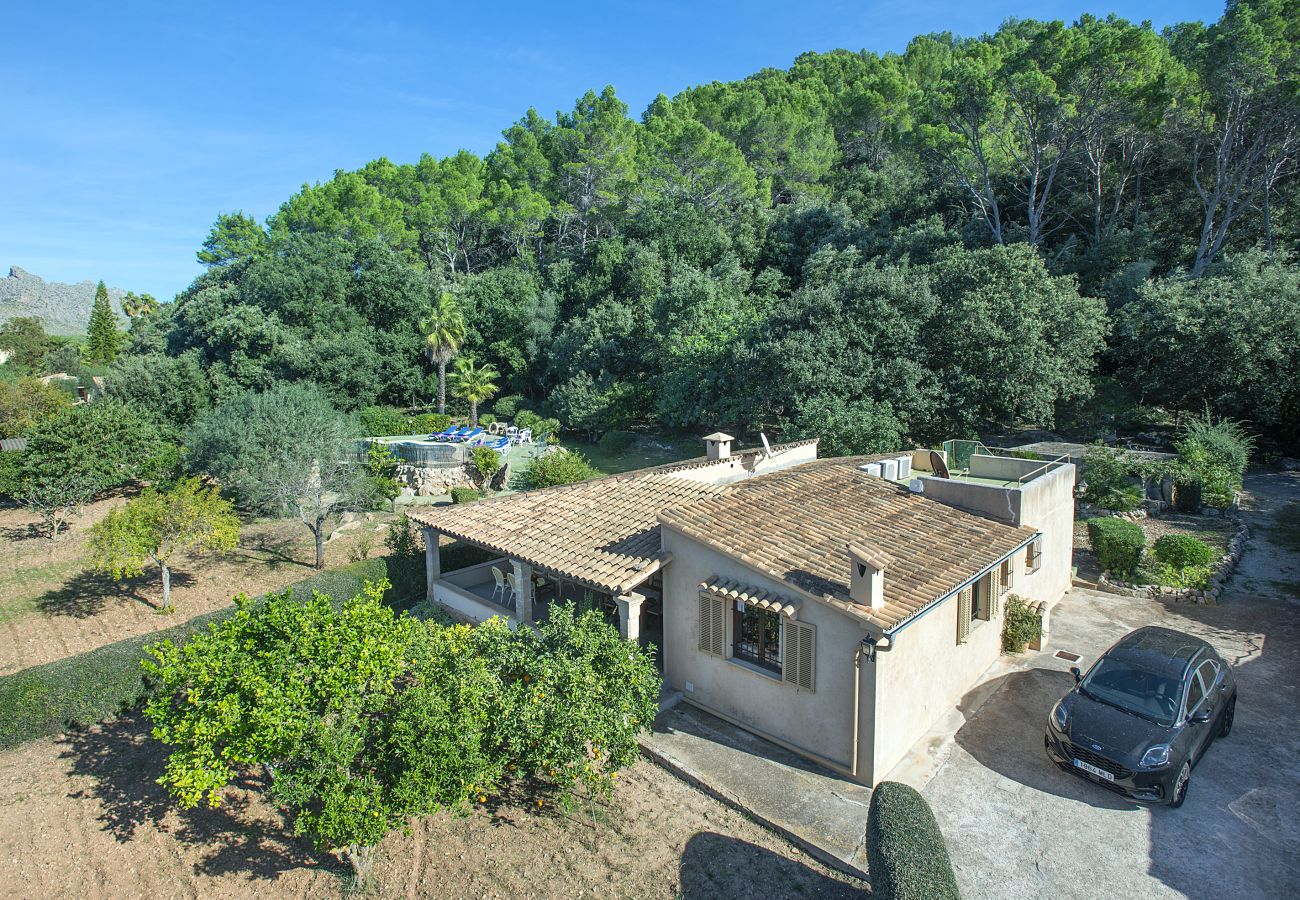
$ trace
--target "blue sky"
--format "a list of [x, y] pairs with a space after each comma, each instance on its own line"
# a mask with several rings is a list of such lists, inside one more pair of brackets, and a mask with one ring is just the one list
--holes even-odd
[[1007, 17], [1075, 20], [1083, 12], [1149, 19], [1159, 27], [1181, 19], [1217, 19], [1223, 3], [1114, 0], [1110, 3], [1003, 0], [991, 2], [790, 2], [586, 4], [547, 2], [481, 4], [399, 3], [140, 4], [22, 3], [7, 8], [5, 50], [0, 56], [0, 276], [14, 263], [49, 280], [105, 279], [109, 284], [169, 299], [200, 271], [193, 255], [219, 212], [240, 209], [264, 218], [300, 186], [383, 155], [403, 163], [426, 151], [442, 156], [463, 147], [484, 154], [530, 105], [549, 116], [589, 88], [613, 84], [636, 115], [659, 92], [671, 94], [695, 83], [739, 78], [763, 67], [787, 67], [800, 52], [837, 48], [900, 51], [914, 34], [943, 30], [972, 35], [995, 29]]

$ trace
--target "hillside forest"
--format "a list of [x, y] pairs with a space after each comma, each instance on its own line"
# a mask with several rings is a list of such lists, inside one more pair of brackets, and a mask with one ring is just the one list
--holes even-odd
[[[176, 429], [244, 392], [309, 381], [345, 412], [380, 405], [421, 408], [438, 396], [437, 370], [456, 354], [492, 371], [505, 407], [534, 409], [572, 431], [718, 429], [823, 438], [823, 454], [872, 451], [1026, 425], [1098, 435], [1161, 415], [1208, 411], [1240, 420], [1270, 443], [1300, 438], [1300, 216], [1300, 4], [1293, 0], [1233, 0], [1217, 23], [1187, 22], [1162, 30], [1112, 17], [1063, 22], [1011, 21], [985, 36], [920, 35], [900, 54], [841, 51], [803, 54], [787, 69], [766, 69], [738, 82], [699, 84], [634, 114], [611, 87], [589, 92], [552, 117], [529, 108], [484, 157], [469, 151], [399, 163], [383, 158], [300, 189], [263, 223], [240, 211], [220, 214], [197, 256], [208, 269], [172, 302], [136, 318], [108, 374], [109, 395], [164, 415]], [[430, 329], [448, 314], [458, 329], [452, 350], [435, 352]]]

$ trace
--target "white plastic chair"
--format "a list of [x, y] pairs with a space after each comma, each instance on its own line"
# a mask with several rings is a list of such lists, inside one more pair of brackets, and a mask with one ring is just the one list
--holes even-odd
[[502, 598], [502, 602], [504, 602], [507, 588], [505, 576], [499, 567], [493, 566], [491, 570], [493, 574], [495, 582], [495, 587], [491, 599], [495, 602], [499, 593]]
[[519, 443], [533, 443], [532, 430], [530, 429], [523, 429], [519, 434], [518, 439]]
[[506, 572], [505, 577], [508, 584], [510, 592], [510, 603], [514, 604], [519, 593], [519, 587], [517, 581], [513, 572]]

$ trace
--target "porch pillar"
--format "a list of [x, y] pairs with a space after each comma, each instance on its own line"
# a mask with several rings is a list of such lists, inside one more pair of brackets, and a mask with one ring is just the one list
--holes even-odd
[[618, 607], [620, 623], [620, 633], [623, 638], [633, 642], [639, 641], [640, 614], [642, 604], [645, 598], [641, 594], [629, 593], [615, 597]]
[[533, 619], [533, 601], [534, 591], [532, 566], [513, 558], [511, 562], [516, 585], [516, 591], [514, 599], [517, 620], [521, 625], [531, 623]]
[[433, 600], [435, 583], [440, 579], [441, 573], [439, 539], [440, 533], [431, 527], [423, 527], [426, 570], [426, 581], [427, 599]]

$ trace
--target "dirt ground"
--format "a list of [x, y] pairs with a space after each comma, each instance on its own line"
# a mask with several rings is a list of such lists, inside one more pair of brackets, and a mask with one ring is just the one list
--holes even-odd
[[[126, 500], [114, 496], [93, 504], [54, 542], [35, 531], [38, 518], [15, 506], [0, 507], [0, 675], [79, 653], [125, 638], [167, 628], [188, 618], [226, 605], [241, 591], [255, 596], [312, 575], [313, 539], [306, 527], [296, 520], [253, 522], [243, 527], [238, 548], [226, 556], [182, 559], [172, 569], [172, 597], [176, 612], [169, 615], [158, 614], [162, 581], [153, 568], [143, 576], [118, 582], [92, 568], [86, 552], [90, 527]], [[374, 519], [342, 533], [325, 548], [328, 567], [349, 563], [349, 555], [367, 535], [376, 552], [383, 552], [383, 532], [374, 530], [392, 517], [376, 514]]]
[[[335, 897], [347, 890], [347, 871], [336, 860], [289, 836], [279, 817], [246, 786], [228, 789], [225, 804], [218, 810], [177, 811], [156, 784], [163, 760], [160, 746], [146, 737], [141, 719], [126, 718], [77, 734], [37, 741], [0, 755], [0, 897]], [[609, 805], [576, 808], [570, 813], [507, 805], [480, 809], [464, 819], [443, 815], [415, 823], [409, 835], [392, 834], [380, 847], [372, 896], [476, 898], [630, 897], [732, 898], [753, 896], [843, 898], [863, 896], [865, 886], [806, 857], [790, 844], [646, 761], [626, 772]]]

